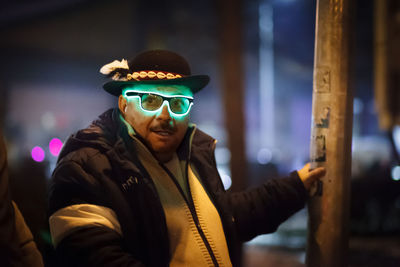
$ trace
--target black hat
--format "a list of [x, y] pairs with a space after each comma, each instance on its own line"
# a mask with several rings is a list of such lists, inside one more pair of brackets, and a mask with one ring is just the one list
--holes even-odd
[[191, 89], [193, 94], [199, 91], [208, 84], [210, 79], [208, 75], [191, 75], [190, 67], [187, 61], [181, 56], [173, 52], [164, 50], [149, 50], [141, 53], [131, 60], [113, 61], [113, 62], [103, 66], [100, 70], [100, 72], [112, 78], [112, 80], [104, 84], [103, 88], [109, 93], [116, 96], [120, 95], [123, 88], [130, 85], [141, 84], [145, 84], [180, 85], [184, 85]]

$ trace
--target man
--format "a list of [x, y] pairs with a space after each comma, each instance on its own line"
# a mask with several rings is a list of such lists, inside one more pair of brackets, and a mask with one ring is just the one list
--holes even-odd
[[43, 263], [42, 257], [33, 239], [32, 234], [16, 204], [11, 199], [7, 168], [7, 157], [6, 148], [4, 143], [1, 128], [0, 131], [0, 265], [14, 267], [25, 266], [40, 267], [44, 266]]
[[307, 190], [313, 182], [323, 176], [325, 171], [322, 167], [308, 172], [308, 166], [286, 178], [271, 180], [260, 187], [245, 192], [233, 193], [224, 191], [217, 169], [214, 156], [215, 140], [189, 123], [189, 114], [193, 104], [194, 94], [208, 84], [210, 78], [205, 75], [191, 75], [190, 68], [185, 59], [172, 52], [161, 50], [142, 52], [128, 63], [115, 61], [103, 67], [101, 72], [114, 79], [103, 86], [106, 91], [118, 97], [118, 109], [109, 110], [103, 114], [86, 129], [79, 131], [70, 137], [64, 146], [53, 174], [53, 181], [50, 192], [50, 228], [54, 244], [62, 262], [72, 266], [239, 266], [239, 244], [258, 235], [275, 231], [279, 224], [304, 206], [307, 196]]

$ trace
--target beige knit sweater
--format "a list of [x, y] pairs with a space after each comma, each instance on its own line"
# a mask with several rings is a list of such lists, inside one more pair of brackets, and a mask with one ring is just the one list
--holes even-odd
[[[133, 135], [132, 136], [136, 142], [140, 160], [154, 181], [157, 190], [166, 216], [167, 227], [169, 236], [171, 253], [171, 259], [170, 266], [214, 266], [210, 255], [197, 229], [188, 206], [173, 180], [144, 145]], [[228, 249], [221, 221], [219, 214], [197, 176], [190, 165], [188, 167], [188, 176], [187, 181], [185, 176], [186, 170], [186, 163], [180, 162], [175, 153], [172, 160], [165, 165], [175, 177], [187, 198], [190, 191], [192, 197], [200, 225], [220, 266], [232, 266], [230, 261]]]

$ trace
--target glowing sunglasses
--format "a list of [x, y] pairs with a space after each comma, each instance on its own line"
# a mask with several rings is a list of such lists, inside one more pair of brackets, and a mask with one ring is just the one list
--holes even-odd
[[123, 90], [123, 96], [128, 99], [133, 98], [139, 98], [140, 106], [143, 111], [152, 112], [157, 112], [161, 109], [165, 102], [167, 103], [169, 112], [177, 116], [184, 116], [188, 114], [193, 104], [193, 98], [188, 96], [180, 95], [168, 95], [162, 94], [158, 92], [154, 92], [131, 90]]

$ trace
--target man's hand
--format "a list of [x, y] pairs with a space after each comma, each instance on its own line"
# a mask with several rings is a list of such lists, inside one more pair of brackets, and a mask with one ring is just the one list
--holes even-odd
[[322, 178], [326, 174], [326, 170], [325, 167], [319, 167], [315, 169], [311, 170], [309, 169], [310, 167], [310, 163], [307, 163], [301, 170], [297, 171], [299, 176], [303, 183], [307, 191], [309, 191], [311, 188], [314, 182]]

